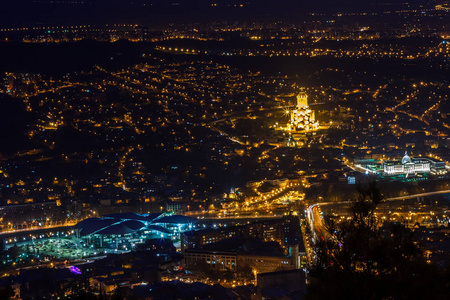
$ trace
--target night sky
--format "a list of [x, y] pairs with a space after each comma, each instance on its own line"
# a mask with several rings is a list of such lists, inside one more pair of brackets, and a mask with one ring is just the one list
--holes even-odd
[[[215, 19], [233, 21], [272, 18], [291, 20], [299, 17], [309, 12], [324, 12], [372, 10], [389, 10], [396, 6], [404, 6], [404, 0], [377, 0], [373, 1], [351, 0], [336, 1], [332, 0], [319, 0], [315, 1], [297, 0], [72, 0], [58, 0], [58, 4], [51, 0], [0, 0], [0, 25], [4, 27], [37, 24], [59, 24], [63, 23], [70, 24], [81, 23], [98, 24], [108, 22], [135, 22], [151, 24], [157, 22], [211, 21]], [[431, 1], [415, 0], [407, 3], [426, 4]], [[382, 5], [378, 3], [396, 3], [399, 5]], [[218, 7], [210, 7], [214, 3], [218, 3]]]

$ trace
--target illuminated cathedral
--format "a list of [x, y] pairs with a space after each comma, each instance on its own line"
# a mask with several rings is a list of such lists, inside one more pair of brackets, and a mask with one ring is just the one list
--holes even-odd
[[315, 118], [315, 113], [309, 108], [308, 101], [308, 97], [306, 93], [302, 90], [297, 96], [297, 101], [296, 105], [294, 109], [290, 111], [290, 120], [286, 127], [290, 131], [304, 131], [302, 130], [308, 131], [317, 129], [319, 125]]

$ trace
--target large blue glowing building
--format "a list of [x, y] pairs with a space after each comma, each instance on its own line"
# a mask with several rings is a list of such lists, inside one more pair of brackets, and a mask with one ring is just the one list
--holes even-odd
[[129, 250], [134, 248], [135, 244], [140, 243], [149, 238], [168, 238], [174, 241], [179, 241], [181, 233], [192, 229], [197, 219], [180, 215], [173, 215], [161, 213], [142, 214], [130, 213], [120, 213], [107, 215], [100, 218], [88, 218], [78, 223], [75, 227], [77, 237], [85, 241], [85, 243], [97, 248], [114, 248], [122, 250]]

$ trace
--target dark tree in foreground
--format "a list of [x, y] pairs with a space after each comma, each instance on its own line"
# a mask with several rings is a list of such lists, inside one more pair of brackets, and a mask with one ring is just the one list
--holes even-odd
[[307, 299], [431, 299], [446, 298], [450, 290], [449, 284], [450, 280], [449, 273], [427, 263], [419, 246], [415, 244], [412, 238], [412, 232], [402, 224], [391, 224], [380, 228], [375, 214], [376, 208], [383, 198], [374, 181], [367, 188], [358, 190], [359, 195], [352, 205], [350, 212], [351, 218], [329, 228], [333, 234], [330, 239], [317, 242], [315, 246], [316, 256], [316, 263], [310, 268], [311, 282], [308, 288]]
[[9, 286], [3, 286], [1, 287], [0, 288], [0, 299], [12, 299], [12, 298], [14, 295], [14, 293], [11, 287]]

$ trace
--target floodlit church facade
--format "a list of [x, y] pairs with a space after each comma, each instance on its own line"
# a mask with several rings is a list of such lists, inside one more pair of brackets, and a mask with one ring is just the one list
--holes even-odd
[[287, 127], [290, 131], [314, 130], [318, 128], [318, 123], [315, 119], [315, 113], [309, 108], [308, 101], [308, 97], [305, 91], [301, 91], [297, 96], [297, 101], [296, 105], [294, 109], [290, 111], [290, 120]]

